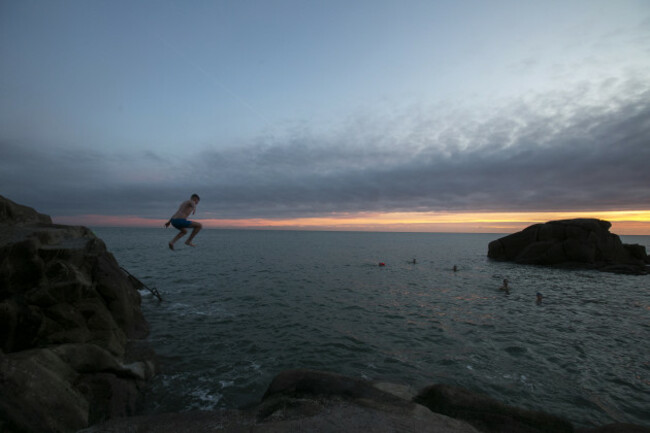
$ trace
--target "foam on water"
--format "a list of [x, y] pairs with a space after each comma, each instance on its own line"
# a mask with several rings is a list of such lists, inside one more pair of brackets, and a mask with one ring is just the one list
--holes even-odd
[[[165, 300], [161, 304], [151, 297], [143, 298], [143, 311], [151, 326], [150, 343], [162, 359], [163, 371], [154, 381], [144, 409], [149, 412], [241, 407], [258, 402], [274, 375], [288, 368], [315, 368], [368, 379], [406, 383], [416, 388], [435, 383], [452, 383], [487, 394], [509, 404], [552, 412], [587, 427], [616, 421], [650, 425], [650, 345], [650, 301], [648, 277], [543, 268], [490, 261], [486, 256], [488, 243], [501, 235], [292, 232], [203, 230], [196, 239], [197, 247], [170, 251], [165, 245], [174, 232], [160, 229], [94, 229], [123, 266], [151, 287], [158, 288]], [[504, 277], [510, 281], [510, 295], [498, 290]], [[623, 239], [648, 246], [648, 236]], [[536, 291], [545, 295], [542, 305], [535, 304]]]

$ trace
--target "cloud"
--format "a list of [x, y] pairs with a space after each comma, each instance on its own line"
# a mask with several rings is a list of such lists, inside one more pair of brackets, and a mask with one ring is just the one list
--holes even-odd
[[[454, 115], [442, 119], [434, 117], [424, 118], [405, 134], [375, 136], [368, 134], [359, 136], [351, 126], [346, 133], [325, 139], [304, 134], [274, 144], [231, 151], [236, 155], [207, 150], [203, 161], [217, 172], [222, 171], [229, 179], [216, 182], [214, 194], [217, 201], [234, 206], [238, 212], [250, 204], [252, 216], [293, 214], [296, 209], [305, 212], [407, 211], [411, 210], [434, 211], [516, 210], [521, 211], [631, 209], [650, 202], [649, 175], [645, 162], [650, 154], [650, 103], [648, 88], [626, 99], [590, 102], [588, 93], [553, 95], [513, 104], [482, 120], [467, 119]], [[381, 131], [402, 131], [403, 125], [384, 126], [392, 120], [383, 119]]]
[[376, 116], [367, 113], [323, 134], [304, 129], [261, 138], [243, 145], [226, 147], [208, 147], [200, 152], [181, 157], [162, 154], [150, 150], [119, 154], [97, 149], [46, 146], [5, 141], [0, 142], [0, 183], [3, 195], [52, 215], [99, 214], [164, 218], [174, 211], [178, 202], [195, 192], [202, 196], [201, 217], [226, 218], [277, 218], [313, 216], [334, 212], [387, 211], [566, 211], [635, 209], [650, 204], [650, 87], [637, 81], [610, 80], [586, 85], [569, 91], [526, 97], [484, 110], [414, 107], [388, 115]]

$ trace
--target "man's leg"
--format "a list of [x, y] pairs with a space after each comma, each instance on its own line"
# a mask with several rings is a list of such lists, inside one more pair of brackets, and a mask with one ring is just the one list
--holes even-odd
[[202, 226], [199, 222], [192, 221], [190, 225], [193, 229], [193, 230], [189, 238], [185, 243], [186, 244], [190, 246], [195, 246], [192, 242], [193, 239], [200, 230], [201, 230]]
[[187, 230], [183, 228], [184, 229], [180, 229], [180, 232], [174, 237], [172, 241], [169, 242], [169, 248], [173, 250], [174, 249], [173, 246], [176, 241], [177, 241], [186, 234], [187, 234]]

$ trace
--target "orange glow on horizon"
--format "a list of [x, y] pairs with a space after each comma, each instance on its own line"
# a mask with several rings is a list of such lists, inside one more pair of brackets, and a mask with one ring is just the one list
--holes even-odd
[[[612, 222], [611, 232], [624, 235], [650, 235], [650, 210], [635, 210], [629, 211], [561, 212], [489, 212], [467, 213], [437, 212], [338, 213], [318, 217], [277, 219], [256, 218], [240, 219], [196, 219], [208, 228], [255, 229], [320, 230], [357, 231], [435, 232], [484, 233], [509, 233], [518, 231], [532, 224], [553, 220], [579, 218], [598, 218]], [[152, 219], [130, 216], [83, 215], [54, 217], [56, 223], [92, 226], [143, 227], [162, 227], [166, 220]]]

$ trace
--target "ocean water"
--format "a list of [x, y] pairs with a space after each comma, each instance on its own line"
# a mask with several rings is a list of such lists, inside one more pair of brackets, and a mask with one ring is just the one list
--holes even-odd
[[[563, 270], [490, 261], [487, 257], [487, 244], [502, 234], [451, 234], [204, 230], [195, 238], [196, 249], [179, 243], [175, 252], [166, 247], [175, 231], [162, 229], [94, 228], [120, 263], [148, 286], [158, 288], [165, 301], [159, 302], [144, 290], [142, 308], [152, 330], [148, 341], [160, 357], [163, 372], [153, 380], [143, 408], [144, 413], [245, 407], [258, 402], [275, 374], [290, 368], [307, 368], [331, 371], [355, 377], [407, 384], [417, 389], [435, 383], [453, 383], [489, 395], [506, 403], [563, 416], [580, 426], [594, 426], [618, 421], [650, 426], [650, 276], [617, 275], [585, 270]], [[650, 246], [650, 236], [622, 237], [624, 242]], [[498, 291], [504, 277], [510, 279], [510, 294]], [[536, 292], [543, 293], [543, 303], [536, 304]]]

